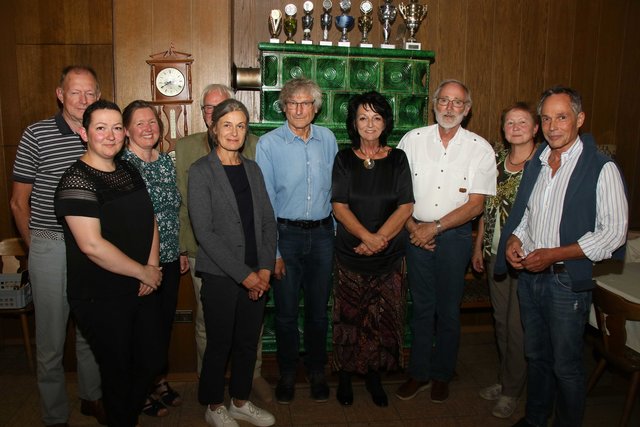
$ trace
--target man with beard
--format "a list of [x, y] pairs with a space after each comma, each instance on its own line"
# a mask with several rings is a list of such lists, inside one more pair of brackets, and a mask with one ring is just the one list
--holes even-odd
[[496, 195], [496, 167], [494, 151], [485, 139], [461, 127], [461, 123], [470, 111], [472, 102], [469, 90], [461, 81], [445, 80], [438, 86], [433, 97], [435, 117], [437, 124], [412, 130], [403, 137], [398, 147], [406, 152], [412, 173], [415, 202], [413, 216], [405, 223], [411, 237], [406, 252], [409, 284], [413, 303], [412, 329], [413, 339], [409, 370], [409, 379], [395, 392], [398, 399], [410, 400], [418, 393], [431, 387], [431, 401], [439, 404], [449, 397], [448, 383], [453, 377], [457, 358], [460, 330], [459, 308], [463, 294], [465, 272], [471, 256], [472, 242], [471, 220], [482, 213], [486, 195]]

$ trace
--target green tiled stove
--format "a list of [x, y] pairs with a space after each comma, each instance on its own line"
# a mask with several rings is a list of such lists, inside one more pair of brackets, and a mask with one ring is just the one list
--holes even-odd
[[[394, 111], [394, 130], [388, 141], [394, 146], [407, 131], [428, 123], [429, 71], [435, 57], [434, 51], [426, 51], [309, 45], [260, 43], [260, 83], [245, 86], [237, 79], [237, 89], [260, 89], [260, 122], [250, 124], [251, 132], [260, 135], [281, 126], [285, 119], [278, 102], [280, 90], [288, 80], [299, 77], [308, 78], [318, 82], [323, 94], [323, 106], [313, 122], [331, 129], [342, 147], [349, 143], [345, 124], [348, 102], [352, 95], [375, 90], [386, 96]], [[267, 302], [263, 338], [263, 352], [276, 352], [273, 298]], [[300, 306], [299, 327], [301, 338], [301, 349], [303, 349], [303, 336], [304, 308], [301, 299]], [[331, 326], [328, 337], [328, 348], [331, 349]]]

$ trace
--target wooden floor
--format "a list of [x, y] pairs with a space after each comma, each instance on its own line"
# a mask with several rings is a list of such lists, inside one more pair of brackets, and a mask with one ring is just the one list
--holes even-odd
[[[524, 415], [524, 399], [520, 404], [515, 414], [508, 420], [497, 419], [490, 414], [493, 403], [482, 400], [477, 394], [480, 388], [494, 382], [497, 363], [493, 333], [480, 332], [462, 334], [456, 379], [451, 383], [451, 395], [449, 400], [441, 404], [435, 404], [430, 401], [428, 391], [419, 395], [411, 401], [400, 401], [392, 395], [404, 377], [401, 373], [384, 376], [384, 384], [389, 396], [389, 408], [379, 408], [372, 403], [361, 381], [354, 384], [355, 400], [353, 407], [341, 407], [335, 399], [336, 377], [330, 377], [332, 395], [328, 403], [315, 403], [309, 399], [309, 389], [301, 371], [296, 389], [296, 398], [290, 405], [266, 404], [254, 399], [256, 404], [270, 411], [275, 415], [278, 426], [332, 426], [351, 427], [378, 426], [382, 427], [411, 426], [510, 426]], [[22, 427], [41, 426], [38, 393], [34, 376], [29, 370], [24, 357], [24, 349], [17, 345], [3, 345], [0, 350], [0, 426]], [[622, 374], [607, 371], [587, 400], [585, 426], [616, 426], [623, 407], [628, 381]], [[180, 407], [171, 409], [170, 416], [154, 419], [142, 415], [139, 422], [143, 427], [162, 426], [207, 426], [203, 419], [204, 407], [197, 402], [197, 382], [194, 374], [184, 374], [171, 377], [172, 386], [182, 394], [185, 403]], [[70, 426], [98, 426], [94, 419], [80, 415], [75, 374], [68, 374], [68, 392], [73, 406], [70, 421]], [[265, 359], [263, 374], [273, 385], [277, 381], [277, 372], [273, 357], [268, 355]], [[629, 426], [640, 426], [640, 402], [637, 402]], [[586, 365], [589, 373], [594, 364], [589, 344], [585, 350]], [[239, 422], [243, 427], [250, 424]]]

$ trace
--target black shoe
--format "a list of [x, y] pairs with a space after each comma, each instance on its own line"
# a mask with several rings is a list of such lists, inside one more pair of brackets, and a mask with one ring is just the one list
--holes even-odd
[[295, 391], [295, 377], [293, 376], [286, 375], [281, 377], [277, 384], [275, 391], [276, 399], [279, 404], [288, 404], [294, 399]]
[[339, 371], [339, 382], [338, 387], [336, 393], [336, 397], [339, 403], [344, 406], [351, 406], [353, 403], [353, 394], [351, 377], [351, 373], [343, 371]]
[[513, 425], [512, 427], [535, 427], [535, 425], [528, 422], [525, 417], [524, 417], [514, 424]]
[[382, 386], [380, 378], [380, 374], [376, 371], [370, 371], [366, 374], [365, 381], [366, 389], [371, 395], [374, 404], [380, 407], [388, 407], [388, 398]]
[[315, 372], [309, 374], [309, 380], [311, 393], [311, 397], [314, 401], [319, 402], [327, 402], [330, 394], [328, 385], [325, 377], [324, 372]]

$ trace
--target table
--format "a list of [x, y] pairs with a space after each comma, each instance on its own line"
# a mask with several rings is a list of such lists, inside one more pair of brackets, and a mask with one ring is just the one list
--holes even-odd
[[[640, 262], [628, 262], [623, 264], [617, 263], [605, 263], [594, 266], [594, 277], [597, 285], [611, 292], [616, 294], [633, 303], [640, 304]], [[627, 337], [627, 346], [635, 351], [640, 352], [640, 322], [634, 322], [628, 321], [626, 325]], [[594, 311], [592, 307], [589, 322], [591, 325], [597, 327]]]

